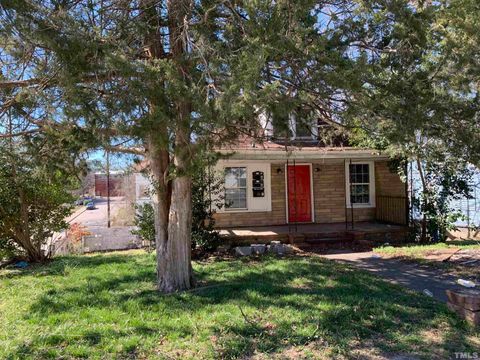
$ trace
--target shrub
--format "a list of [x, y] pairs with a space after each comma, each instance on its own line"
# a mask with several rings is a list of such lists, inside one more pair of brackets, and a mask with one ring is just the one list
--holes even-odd
[[[192, 227], [191, 232], [192, 250], [203, 252], [208, 252], [216, 249], [220, 243], [221, 239], [218, 233], [214, 229], [214, 215], [215, 199], [221, 202], [221, 196], [219, 196], [222, 191], [223, 181], [210, 174], [208, 168], [196, 172], [193, 178], [192, 193]], [[153, 247], [155, 243], [155, 232], [154, 209], [152, 204], [147, 203], [143, 205], [135, 205], [136, 213], [134, 223], [136, 229], [132, 230], [132, 234], [136, 235]]]
[[216, 249], [220, 243], [221, 239], [218, 233], [214, 229], [214, 218], [215, 198], [219, 201], [223, 186], [223, 180], [216, 178], [209, 170], [207, 166], [196, 173], [193, 178], [192, 191], [192, 250], [198, 249], [202, 252], [212, 251]]
[[148, 247], [150, 248], [154, 247], [155, 241], [155, 220], [154, 209], [153, 205], [149, 203], [146, 203], [142, 205], [135, 205], [136, 215], [135, 213], [134, 225], [137, 229], [132, 230], [131, 233], [140, 237], [141, 240], [148, 243]]
[[33, 162], [29, 162], [23, 158], [13, 162], [7, 156], [3, 157], [0, 154], [0, 251], [2, 257], [24, 257], [31, 262], [40, 262], [46, 260], [51, 254], [45, 249], [47, 241], [53, 234], [67, 228], [67, 224], [64, 219], [71, 213], [72, 208], [71, 203], [73, 199], [60, 179], [53, 174], [40, 171]]

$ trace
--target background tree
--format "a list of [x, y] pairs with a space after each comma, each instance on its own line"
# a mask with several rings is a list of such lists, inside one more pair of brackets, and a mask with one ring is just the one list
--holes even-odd
[[43, 162], [39, 162], [42, 158], [41, 154], [33, 157], [25, 150], [29, 145], [11, 141], [7, 142], [0, 140], [0, 255], [12, 257], [23, 257], [32, 262], [40, 262], [45, 260], [51, 255], [47, 246], [47, 240], [55, 233], [68, 227], [65, 218], [71, 213], [72, 207], [71, 202], [73, 198], [67, 190], [68, 179], [59, 168], [55, 169], [48, 166]]
[[148, 243], [148, 248], [154, 247], [155, 243], [155, 216], [153, 207], [150, 203], [146, 203], [141, 205], [135, 205], [135, 214], [134, 223], [135, 229], [130, 232], [133, 234], [139, 236], [141, 240]]
[[[479, 109], [479, 64], [478, 53], [480, 5], [476, 1], [464, 0], [455, 0], [446, 2], [426, 2], [406, 12], [407, 16], [401, 16], [394, 2], [387, 2], [378, 10], [393, 17], [395, 24], [388, 36], [390, 51], [379, 56], [380, 60], [369, 78], [368, 87], [349, 104], [350, 117], [346, 117], [348, 125], [354, 130], [352, 140], [387, 152], [393, 157], [399, 157], [413, 163], [420, 177], [421, 193], [417, 203], [422, 219], [421, 240], [440, 239], [459, 217], [449, 206], [451, 200], [470, 196], [467, 184], [471, 176], [470, 164], [478, 165], [480, 132]], [[407, 31], [408, 26], [416, 31]]]

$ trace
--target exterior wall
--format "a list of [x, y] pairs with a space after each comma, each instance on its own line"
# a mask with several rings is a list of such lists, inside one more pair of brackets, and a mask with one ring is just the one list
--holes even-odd
[[[125, 196], [125, 192], [123, 188], [123, 176], [121, 175], [111, 174], [109, 180], [110, 196]], [[95, 174], [95, 195], [105, 197], [107, 196], [107, 178], [106, 174]]]
[[312, 164], [313, 176], [314, 209], [315, 213], [315, 222], [320, 223], [324, 223], [341, 222], [345, 221], [345, 173], [343, 160], [331, 160], [320, 163], [316, 163]]
[[[372, 208], [354, 208], [353, 210], [353, 214], [354, 222], [367, 221], [374, 221], [376, 216], [376, 212], [374, 207], [370, 207]], [[352, 215], [351, 217], [352, 212], [350, 207], [347, 210], [347, 221], [351, 221]]]
[[388, 166], [388, 162], [379, 162], [376, 168], [377, 187], [376, 210], [376, 219], [383, 222], [398, 224], [407, 225], [409, 220], [409, 210], [406, 187], [394, 169], [392, 172]]
[[[345, 208], [345, 201], [346, 186], [345, 181], [345, 163], [343, 159], [327, 159], [312, 163], [314, 218], [315, 223], [328, 223], [345, 222], [345, 216], [350, 222], [353, 214], [354, 222], [367, 221], [374, 221], [376, 217], [376, 207], [352, 208]], [[272, 211], [258, 212], [219, 212], [214, 215], [216, 228], [229, 227], [281, 225], [286, 224], [285, 162], [271, 164], [271, 189]], [[374, 167], [376, 196], [405, 196], [405, 185], [396, 172], [391, 172], [388, 165], [388, 161], [375, 161]]]
[[344, 222], [346, 216], [348, 221], [351, 221], [352, 213], [354, 221], [371, 221], [375, 220], [375, 207], [359, 208], [348, 208], [345, 212], [345, 194], [346, 190], [345, 175], [345, 164], [343, 160], [332, 160], [313, 164], [315, 218], [315, 223], [325, 223]]
[[146, 203], [151, 203], [152, 199], [150, 194], [153, 189], [149, 178], [141, 173], [134, 173], [135, 183], [135, 203], [138, 205], [142, 205]]
[[375, 163], [375, 168], [376, 190], [377, 188], [376, 195], [379, 196], [395, 196], [402, 197], [406, 196], [406, 191], [405, 184], [400, 177], [395, 171], [391, 171], [388, 164], [388, 161], [380, 161]]

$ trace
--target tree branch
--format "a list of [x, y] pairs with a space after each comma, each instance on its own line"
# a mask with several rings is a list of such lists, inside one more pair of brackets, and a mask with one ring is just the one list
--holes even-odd
[[104, 148], [109, 151], [119, 153], [126, 153], [138, 155], [145, 156], [146, 154], [145, 148], [141, 147], [137, 147], [117, 146], [105, 146]]
[[[56, 85], [57, 81], [53, 79], [39, 78], [32, 78], [30, 79], [22, 80], [18, 80], [4, 81], [0, 82], [0, 89], [9, 89], [24, 88], [34, 86], [38, 86], [42, 85], [45, 87], [50, 87]], [[85, 75], [78, 83], [89, 83], [110, 80], [116, 77], [115, 73], [111, 73], [97, 74], [93, 74]]]
[[10, 134], [0, 134], [0, 139], [3, 138], [12, 138], [16, 137], [23, 136], [39, 132], [39, 129], [32, 129], [34, 130], [23, 131]]

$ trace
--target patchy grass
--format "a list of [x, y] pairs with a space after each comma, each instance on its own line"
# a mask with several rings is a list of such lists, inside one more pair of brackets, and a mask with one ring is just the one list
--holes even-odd
[[399, 247], [387, 246], [375, 248], [373, 249], [376, 253], [383, 254], [395, 257], [421, 257], [429, 253], [430, 253], [447, 249], [469, 249], [480, 250], [480, 241], [470, 240], [454, 240], [450, 241], [433, 244], [425, 245], [417, 245], [411, 244], [404, 246]]
[[428, 256], [440, 253], [445, 250], [471, 250], [480, 251], [480, 241], [472, 240], [451, 240], [449, 241], [435, 244], [425, 245], [414, 245], [410, 244], [405, 246], [397, 247], [390, 246], [374, 248], [373, 251], [387, 258], [397, 258], [403, 260], [414, 262], [440, 269], [446, 273], [459, 277], [475, 281], [480, 281], [480, 268], [474, 264], [473, 266], [469, 265], [463, 265], [457, 262], [444, 262], [437, 260], [429, 259]]
[[164, 296], [155, 291], [154, 255], [141, 252], [130, 252], [60, 258], [47, 265], [26, 270], [0, 272], [0, 358], [11, 359], [75, 358], [122, 359], [218, 358], [226, 359], [251, 357], [257, 359], [284, 358], [377, 358], [394, 354], [413, 354], [421, 358], [449, 358], [455, 352], [472, 351], [479, 346], [479, 334], [462, 322], [444, 306], [427, 297], [388, 283], [365, 272], [315, 257], [272, 258], [214, 261], [195, 263], [194, 268], [200, 287], [193, 291]]

